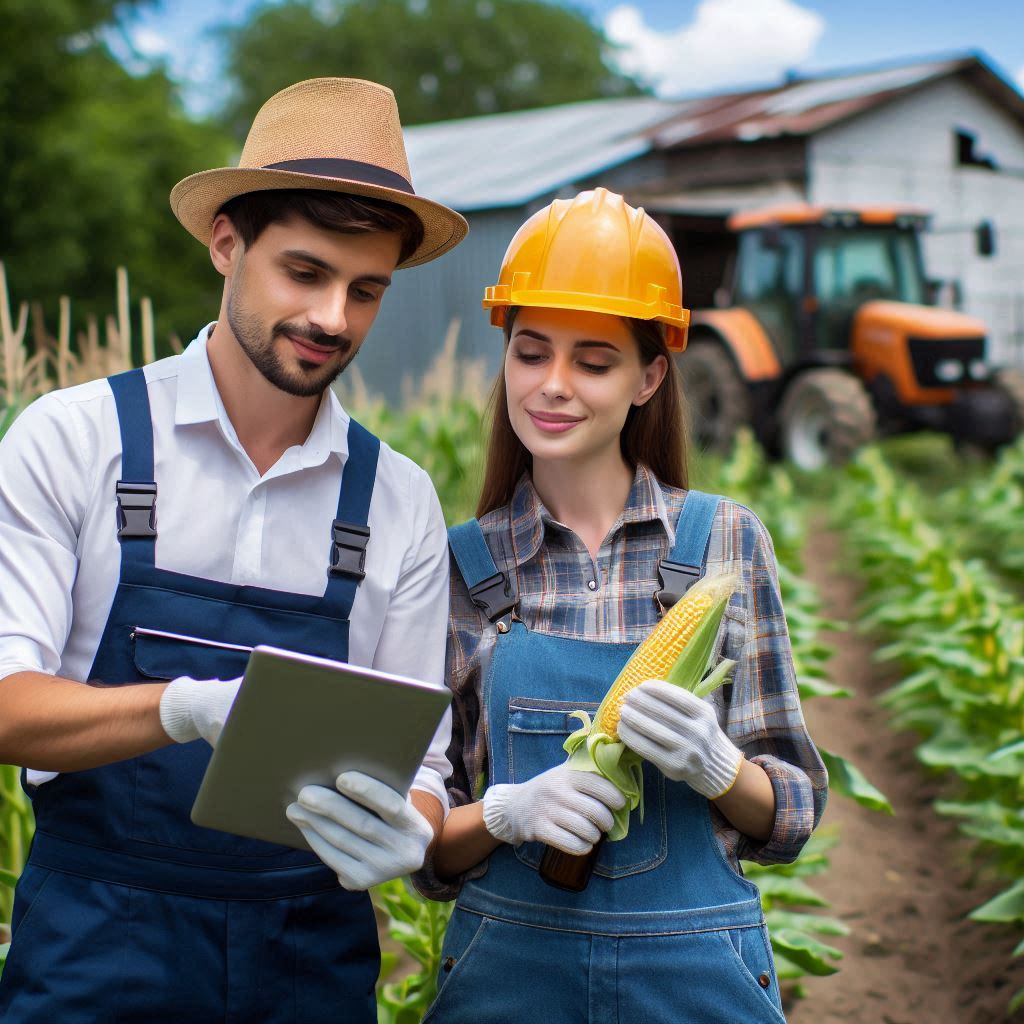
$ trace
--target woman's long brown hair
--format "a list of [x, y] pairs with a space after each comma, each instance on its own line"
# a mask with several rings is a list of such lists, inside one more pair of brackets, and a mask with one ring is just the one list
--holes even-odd
[[[655, 394], [643, 405], [630, 407], [620, 438], [623, 456], [630, 465], [645, 464], [662, 483], [683, 489], [688, 488], [686, 424], [685, 408], [678, 371], [666, 346], [664, 325], [656, 321], [623, 318], [638, 345], [641, 362], [646, 366], [661, 354], [667, 358], [669, 370]], [[520, 476], [532, 469], [532, 456], [515, 433], [510, 422], [503, 366], [499, 371], [489, 400], [490, 426], [482, 490], [476, 512], [477, 518], [509, 503]], [[511, 335], [517, 309], [509, 308], [504, 328], [506, 349]]]

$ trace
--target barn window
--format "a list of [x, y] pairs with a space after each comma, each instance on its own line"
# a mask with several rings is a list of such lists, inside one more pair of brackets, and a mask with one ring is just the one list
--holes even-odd
[[975, 134], [961, 129], [955, 129], [954, 134], [955, 164], [961, 167], [975, 167], [996, 171], [997, 167], [995, 160], [990, 156], [979, 153], [976, 148], [977, 138]]

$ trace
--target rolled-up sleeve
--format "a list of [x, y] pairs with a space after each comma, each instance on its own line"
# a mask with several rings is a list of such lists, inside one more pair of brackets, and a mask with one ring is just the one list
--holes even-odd
[[774, 792], [776, 809], [772, 835], [762, 842], [737, 833], [736, 856], [763, 864], [791, 863], [798, 856], [824, 812], [828, 782], [827, 771], [807, 731], [802, 712], [787, 624], [780, 594], [774, 549], [768, 531], [752, 512], [742, 508], [743, 522], [745, 621], [742, 628], [727, 629], [723, 654], [738, 661], [725, 711], [725, 730], [746, 757], [766, 771]]
[[53, 396], [43, 396], [18, 417], [0, 442], [0, 658], [0, 680], [21, 670], [56, 674], [72, 623], [72, 591], [78, 568], [77, 544], [92, 472], [90, 454], [83, 450], [73, 422], [73, 414]]

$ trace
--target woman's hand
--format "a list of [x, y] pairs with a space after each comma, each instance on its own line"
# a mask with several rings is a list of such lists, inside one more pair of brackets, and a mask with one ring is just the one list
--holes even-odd
[[661, 770], [666, 777], [676, 781], [684, 781], [700, 794], [712, 800], [720, 798], [732, 787], [743, 763], [743, 755], [719, 726], [713, 706], [682, 688], [660, 680], [647, 680], [628, 693], [623, 704], [618, 731], [620, 739], [630, 748]]
[[493, 785], [483, 796], [483, 820], [488, 832], [497, 839], [515, 845], [530, 841], [543, 842], [569, 854], [586, 854], [613, 823], [612, 811], [624, 806], [625, 797], [610, 781], [595, 773], [570, 769], [565, 763], [522, 783]]

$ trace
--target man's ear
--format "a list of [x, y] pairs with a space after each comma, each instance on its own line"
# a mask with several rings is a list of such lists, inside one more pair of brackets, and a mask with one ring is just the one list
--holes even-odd
[[221, 213], [215, 219], [212, 226], [209, 247], [212, 263], [222, 276], [229, 277], [234, 273], [244, 252], [244, 244], [233, 223], [228, 215]]

